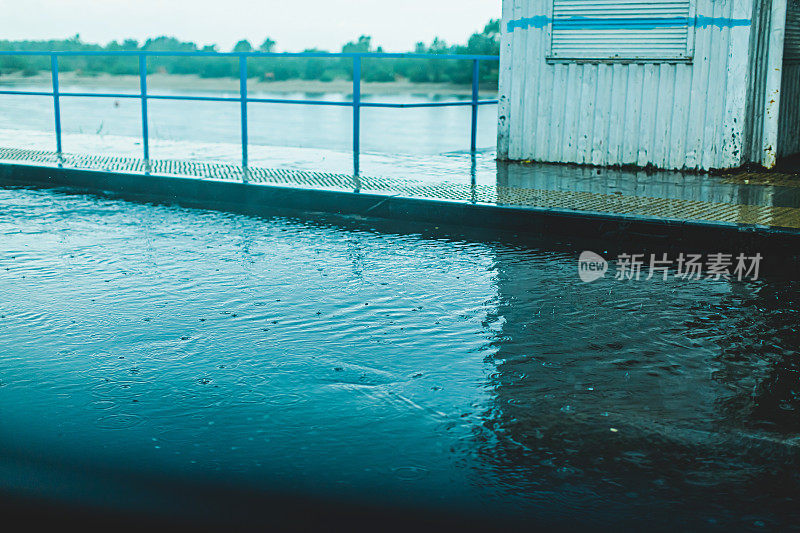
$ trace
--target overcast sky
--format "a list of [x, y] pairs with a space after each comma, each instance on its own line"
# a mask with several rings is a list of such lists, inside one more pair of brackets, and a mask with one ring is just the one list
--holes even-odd
[[83, 41], [105, 43], [130, 37], [141, 41], [149, 37], [169, 35], [203, 44], [217, 43], [225, 51], [241, 38], [249, 39], [256, 47], [267, 35], [276, 41], [280, 51], [298, 51], [312, 46], [337, 52], [342, 44], [364, 34], [372, 35], [374, 44], [383, 46], [388, 51], [409, 51], [417, 41], [430, 42], [436, 35], [451, 43], [462, 43], [491, 18], [499, 18], [502, 0], [159, 0], [0, 0], [0, 39], [36, 39], [65, 38], [79, 33]]

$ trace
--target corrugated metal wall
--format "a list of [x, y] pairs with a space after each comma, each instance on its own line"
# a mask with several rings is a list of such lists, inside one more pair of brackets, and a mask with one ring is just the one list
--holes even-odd
[[[504, 0], [499, 115], [498, 154], [501, 159], [545, 161], [600, 165], [633, 165], [677, 169], [708, 169], [740, 166], [746, 159], [744, 137], [750, 70], [747, 51], [750, 44], [750, 25], [713, 24], [715, 20], [749, 20], [753, 15], [754, 0], [696, 0], [696, 13], [712, 22], [694, 29], [694, 62], [568, 62], [548, 61], [549, 31], [535, 26], [552, 12], [553, 0]], [[528, 27], [518, 24], [510, 32], [509, 21], [532, 20]]]
[[778, 152], [779, 158], [800, 153], [800, 0], [789, 0], [788, 4], [782, 84]]
[[755, 1], [753, 16], [753, 25], [750, 44], [750, 59], [749, 96], [746, 103], [745, 150], [745, 162], [761, 162], [763, 154], [764, 105], [766, 96], [766, 76], [771, 9], [771, 0]]
[[800, 153], [800, 63], [785, 64], [782, 81], [781, 109], [778, 151], [779, 157], [785, 157]]

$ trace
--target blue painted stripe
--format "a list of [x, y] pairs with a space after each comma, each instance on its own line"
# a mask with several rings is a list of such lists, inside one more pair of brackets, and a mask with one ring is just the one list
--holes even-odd
[[599, 29], [621, 29], [652, 30], [662, 28], [698, 27], [703, 28], [713, 27], [724, 28], [747, 26], [751, 25], [751, 19], [737, 19], [731, 18], [698, 16], [694, 18], [684, 17], [652, 17], [630, 18], [610, 17], [606, 18], [577, 16], [566, 18], [553, 18], [545, 16], [523, 17], [507, 22], [507, 31], [510, 33], [517, 29], [525, 30], [530, 28], [541, 29], [552, 24], [553, 28], [562, 29], [594, 30]]
[[551, 23], [551, 19], [546, 16], [537, 16], [533, 17], [525, 17], [515, 20], [509, 21], [507, 25], [507, 32], [511, 33], [516, 29], [527, 29], [531, 28], [542, 29]]

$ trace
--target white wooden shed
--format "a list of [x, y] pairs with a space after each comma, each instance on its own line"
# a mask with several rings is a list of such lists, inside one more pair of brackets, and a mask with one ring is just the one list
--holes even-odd
[[498, 147], [499, 159], [615, 166], [619, 165], [700, 170], [731, 168], [754, 162], [772, 168], [778, 159], [800, 152], [800, 0], [503, 0]]

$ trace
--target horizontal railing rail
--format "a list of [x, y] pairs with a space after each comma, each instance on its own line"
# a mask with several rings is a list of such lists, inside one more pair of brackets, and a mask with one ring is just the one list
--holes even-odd
[[[354, 174], [359, 175], [360, 131], [360, 108], [390, 108], [394, 109], [468, 106], [472, 108], [470, 140], [470, 150], [473, 154], [477, 149], [478, 108], [483, 105], [498, 104], [497, 99], [479, 99], [481, 61], [499, 61], [498, 56], [482, 55], [400, 53], [345, 53], [312, 52], [292, 53], [258, 52], [235, 52], [127, 51], [14, 51], [2, 50], [0, 56], [49, 56], [52, 82], [52, 91], [28, 91], [8, 89], [0, 89], [0, 95], [44, 96], [53, 98], [55, 124], [56, 150], [60, 160], [62, 152], [62, 131], [60, 99], [65, 97], [135, 99], [141, 100], [142, 142], [145, 167], [149, 168], [150, 153], [148, 125], [148, 100], [170, 100], [224, 102], [240, 102], [241, 144], [243, 179], [247, 180], [248, 154], [248, 103], [260, 103], [350, 107], [353, 111], [353, 150]], [[364, 102], [361, 95], [362, 69], [362, 59], [386, 59], [408, 59], [460, 60], [472, 62], [472, 94], [470, 100], [410, 103]], [[352, 98], [351, 102], [303, 99], [250, 97], [247, 91], [247, 59], [268, 57], [275, 58], [348, 58], [352, 59], [353, 79]], [[147, 90], [147, 59], [154, 57], [204, 57], [237, 58], [239, 66], [239, 97], [215, 96], [150, 94]], [[118, 92], [85, 92], [61, 91], [59, 84], [59, 58], [69, 56], [121, 56], [138, 58], [139, 92], [130, 93]]]
[[[178, 100], [201, 101], [232, 102], [276, 103], [348, 107], [352, 107], [352, 103], [340, 101], [308, 100], [269, 98], [249, 97], [245, 98], [235, 97], [225, 97], [182, 95], [169, 95], [147, 94], [147, 100]], [[471, 106], [472, 100], [463, 101], [428, 102], [408, 103], [361, 102], [361, 107], [384, 108], [414, 108], [437, 107]], [[102, 93], [80, 92], [60, 92], [56, 94], [65, 97], [86, 97], [128, 99], [141, 99], [140, 93]], [[30, 91], [0, 90], [0, 94], [8, 95], [53, 96], [57, 93], [45, 91]], [[478, 100], [479, 105], [496, 104], [498, 100]]]
[[0, 50], [0, 55], [71, 56], [159, 56], [171, 57], [184, 56], [209, 57], [281, 57], [290, 58], [304, 57], [327, 58], [353, 58], [358, 57], [365, 58], [428, 59], [476, 60], [498, 61], [500, 57], [493, 55], [450, 54], [413, 53], [361, 52], [267, 52], [254, 51], [248, 52], [216, 52], [194, 51], [132, 51], [118, 50], [114, 51], [104, 50], [58, 51], [30, 51]]

